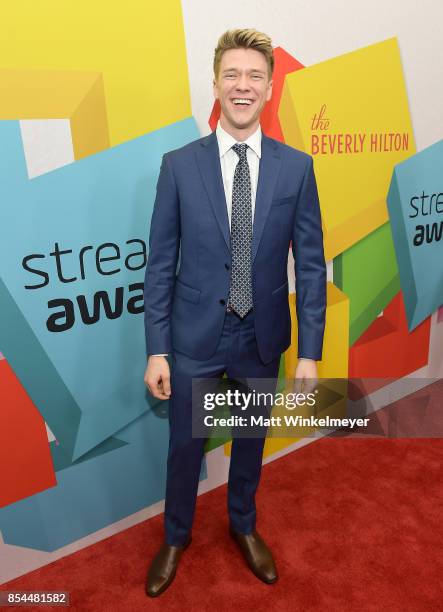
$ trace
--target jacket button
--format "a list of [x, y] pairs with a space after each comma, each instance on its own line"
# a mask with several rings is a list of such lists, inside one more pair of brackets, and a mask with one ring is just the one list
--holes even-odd
[[226, 270], [229, 270], [230, 268], [229, 264], [225, 263], [225, 266]]
[[223, 299], [220, 299], [219, 301], [221, 305], [225, 305], [226, 303], [227, 302]]

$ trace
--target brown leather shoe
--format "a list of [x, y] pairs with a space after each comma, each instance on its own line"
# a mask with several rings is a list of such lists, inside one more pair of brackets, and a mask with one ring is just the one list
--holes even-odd
[[259, 534], [255, 530], [250, 534], [243, 534], [235, 532], [230, 528], [230, 534], [238, 544], [245, 559], [248, 565], [252, 571], [259, 579], [268, 584], [276, 582], [278, 576], [273, 557], [271, 552]]
[[184, 550], [188, 547], [191, 542], [191, 536], [184, 546], [174, 546], [163, 543], [161, 547], [151, 563], [147, 576], [145, 586], [146, 594], [150, 597], [155, 597], [164, 592], [174, 579], [180, 558]]

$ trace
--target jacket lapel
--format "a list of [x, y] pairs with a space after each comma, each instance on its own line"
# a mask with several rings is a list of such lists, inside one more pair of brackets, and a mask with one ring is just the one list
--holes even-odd
[[215, 215], [228, 249], [230, 250], [230, 232], [226, 201], [223, 183], [216, 132], [215, 131], [200, 141], [201, 147], [199, 147], [196, 154], [201, 176], [207, 192]]
[[[216, 218], [228, 249], [230, 250], [230, 232], [226, 201], [223, 183], [217, 138], [215, 131], [206, 137], [202, 138], [196, 154], [201, 176], [210, 200]], [[256, 196], [253, 229], [251, 266], [255, 258], [271, 204], [280, 168], [281, 160], [276, 142], [262, 133], [261, 157], [259, 167], [259, 175]]]
[[253, 263], [257, 252], [271, 204], [281, 164], [281, 160], [276, 142], [262, 133], [261, 158], [260, 158], [258, 182], [256, 196], [253, 229], [251, 266]]

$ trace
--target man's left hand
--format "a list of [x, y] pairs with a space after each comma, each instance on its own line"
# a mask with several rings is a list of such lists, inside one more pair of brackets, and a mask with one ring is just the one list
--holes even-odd
[[307, 394], [305, 393], [313, 392], [316, 387], [318, 381], [317, 364], [315, 360], [306, 358], [300, 358], [295, 372], [294, 392]]

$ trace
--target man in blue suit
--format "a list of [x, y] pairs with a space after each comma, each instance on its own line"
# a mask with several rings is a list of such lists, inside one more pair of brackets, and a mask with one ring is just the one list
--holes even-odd
[[[153, 397], [169, 400], [170, 435], [164, 520], [165, 541], [151, 563], [146, 580], [146, 593], [152, 597], [161, 594], [172, 582], [183, 550], [189, 546], [205, 439], [192, 437], [192, 379], [221, 378], [225, 372], [230, 380], [277, 379], [281, 354], [291, 345], [291, 323], [288, 299], [287, 261], [290, 244], [295, 259], [296, 305], [298, 324], [298, 365], [294, 376], [299, 380], [317, 378], [316, 360], [321, 360], [326, 310], [326, 272], [320, 211], [312, 156], [265, 136], [260, 127], [260, 114], [272, 94], [273, 52], [270, 37], [253, 29], [226, 31], [219, 39], [214, 58], [214, 96], [220, 101], [221, 113], [216, 132], [163, 155], [149, 237], [149, 254], [145, 279], [145, 322], [148, 362], [144, 380]], [[253, 573], [265, 583], [274, 583], [278, 577], [273, 555], [256, 529], [255, 495], [260, 478], [264, 438], [235, 437], [232, 446], [228, 485], [229, 530]]]

